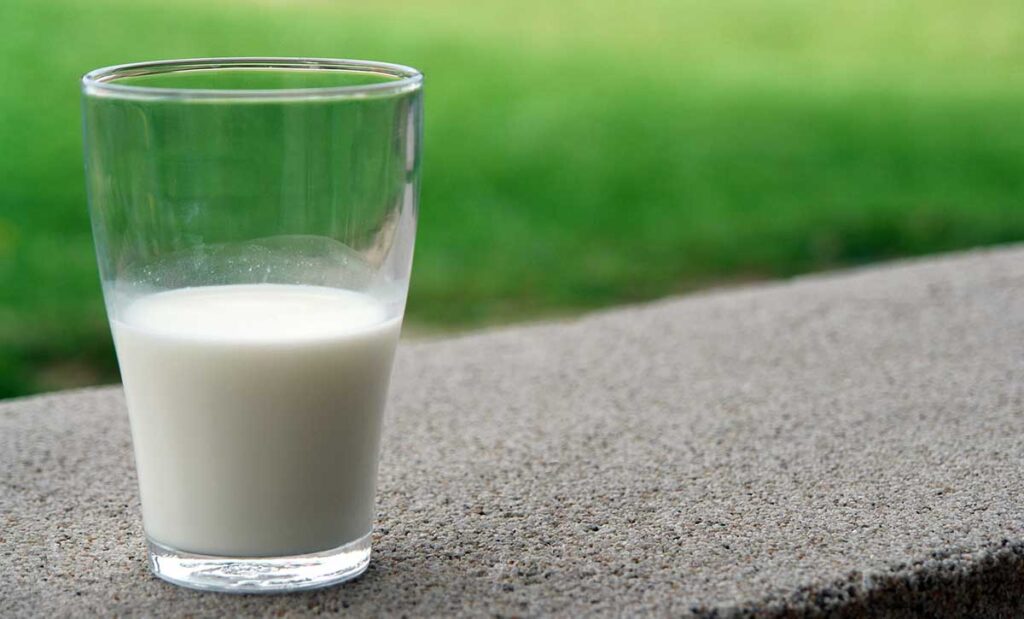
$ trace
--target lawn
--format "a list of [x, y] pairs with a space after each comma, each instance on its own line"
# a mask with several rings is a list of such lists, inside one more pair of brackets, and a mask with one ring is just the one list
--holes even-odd
[[944, 2], [936, 0], [801, 0], [486, 2], [443, 0], [415, 5], [396, 2], [244, 0], [4, 0], [0, 10], [0, 397], [117, 379], [94, 263], [81, 172], [78, 76], [93, 67], [136, 60], [217, 55], [301, 55], [382, 59], [418, 66], [428, 76], [421, 224], [408, 311], [414, 329], [446, 329], [532, 318], [645, 299], [727, 282], [771, 278], [885, 259], [1024, 239], [1024, 8], [1018, 0]]

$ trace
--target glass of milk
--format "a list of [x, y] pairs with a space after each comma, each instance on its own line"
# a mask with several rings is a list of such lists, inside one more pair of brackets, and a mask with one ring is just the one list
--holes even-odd
[[416, 225], [423, 76], [409, 67], [376, 62], [295, 58], [224, 58], [137, 63], [88, 72], [82, 81], [86, 172], [91, 216], [104, 294], [124, 384], [152, 571], [161, 578], [191, 588], [238, 592], [277, 592], [319, 587], [359, 576], [369, 563], [381, 422], [408, 289]]

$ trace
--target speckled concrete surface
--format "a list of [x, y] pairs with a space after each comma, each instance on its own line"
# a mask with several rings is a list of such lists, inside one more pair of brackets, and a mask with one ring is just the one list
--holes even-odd
[[374, 559], [368, 572], [356, 582], [309, 594], [265, 597], [194, 593], [154, 580], [146, 569], [126, 417], [119, 389], [81, 391], [0, 403], [0, 613], [6, 616], [123, 615], [297, 615], [341, 611], [353, 615], [681, 615], [805, 614], [924, 616], [943, 614], [1006, 616], [1024, 613], [1024, 248], [1016, 247], [676, 299], [593, 315], [577, 321], [509, 329], [405, 346], [399, 356], [385, 440]]

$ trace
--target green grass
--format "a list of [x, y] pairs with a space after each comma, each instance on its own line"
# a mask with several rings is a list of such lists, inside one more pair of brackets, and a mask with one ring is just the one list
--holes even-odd
[[427, 113], [421, 220], [409, 313], [413, 324], [444, 328], [520, 319], [660, 296], [726, 281], [769, 278], [878, 260], [1024, 239], [1024, 6], [1017, 1], [862, 0], [582, 1], [497, 3], [441, 0], [416, 8], [399, 2], [78, 0], [7, 0], [0, 4], [0, 357], [0, 397], [116, 378], [92, 252], [81, 171], [77, 77], [90, 68], [135, 60], [212, 55], [302, 55], [382, 59], [419, 66], [427, 75]]

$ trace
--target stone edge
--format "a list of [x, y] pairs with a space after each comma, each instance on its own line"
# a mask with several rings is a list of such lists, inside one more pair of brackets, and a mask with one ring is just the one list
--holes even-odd
[[927, 557], [910, 562], [894, 563], [884, 568], [868, 572], [853, 571], [840, 578], [828, 582], [810, 583], [787, 595], [773, 596], [739, 606], [703, 606], [690, 609], [694, 616], [708, 618], [781, 618], [819, 616], [859, 618], [884, 616], [889, 618], [940, 616], [1003, 617], [1024, 613], [1024, 541], [1005, 538], [999, 542], [987, 544], [977, 549], [964, 548], [932, 551]]

